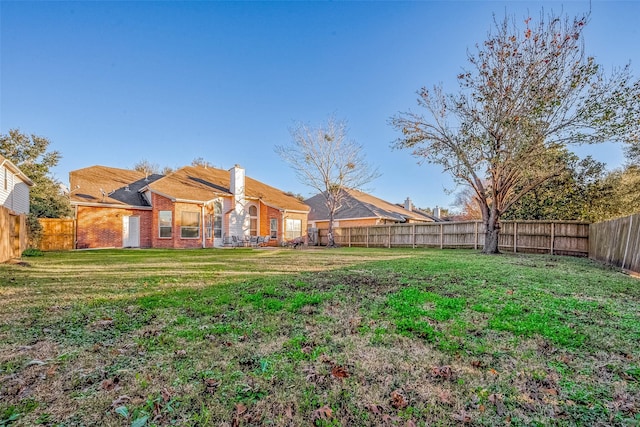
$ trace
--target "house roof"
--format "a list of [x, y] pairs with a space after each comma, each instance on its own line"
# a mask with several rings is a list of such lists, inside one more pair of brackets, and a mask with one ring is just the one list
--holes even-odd
[[[433, 220], [422, 213], [414, 212], [366, 193], [357, 190], [349, 189], [344, 189], [345, 194], [342, 205], [334, 214], [334, 220], [343, 220], [361, 218], [371, 218], [373, 217], [401, 222], [405, 222], [409, 220], [422, 221], [427, 222]], [[312, 208], [309, 215], [309, 221], [327, 221], [329, 218], [329, 212], [326, 206], [324, 194], [320, 193], [304, 202]]]
[[[428, 213], [414, 206], [412, 206], [412, 208], [411, 212], [417, 217], [422, 219], [426, 221], [439, 222], [443, 222], [443, 220], [442, 219]], [[403, 208], [405, 207], [401, 204], [395, 204]]]
[[[186, 166], [152, 183], [147, 187], [152, 191], [176, 199], [206, 202], [218, 196], [231, 196], [230, 183], [230, 171], [221, 169], [198, 166]], [[278, 189], [246, 176], [245, 177], [245, 197], [259, 199], [264, 203], [275, 208], [308, 212], [309, 207], [296, 198]]]
[[29, 186], [33, 186], [34, 184], [32, 180], [28, 177], [12, 162], [4, 156], [0, 154], [0, 167], [5, 166], [20, 178], [23, 182]]
[[162, 175], [153, 174], [148, 176], [142, 172], [96, 165], [70, 172], [70, 199], [72, 204], [98, 204], [132, 206], [149, 206], [148, 202], [139, 191], [148, 184], [162, 177]]

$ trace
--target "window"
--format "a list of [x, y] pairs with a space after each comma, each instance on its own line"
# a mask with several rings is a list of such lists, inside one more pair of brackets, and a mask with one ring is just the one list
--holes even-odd
[[206, 234], [205, 232], [206, 239], [210, 239], [212, 238], [213, 220], [213, 215], [209, 214], [208, 213], [205, 217], [205, 226]]
[[159, 238], [172, 238], [172, 211], [159, 211]]
[[181, 217], [181, 238], [198, 238], [200, 229], [200, 212], [182, 212]]
[[250, 206], [249, 208], [250, 224], [250, 235], [253, 236], [257, 236], [258, 234], [258, 211], [256, 206]]
[[213, 224], [214, 232], [214, 238], [222, 238], [222, 204], [219, 200], [214, 203], [214, 226]]
[[278, 227], [278, 220], [274, 218], [275, 219], [270, 219], [270, 237], [276, 239], [277, 239]]
[[302, 221], [299, 219], [286, 219], [286, 239], [291, 240], [302, 236]]

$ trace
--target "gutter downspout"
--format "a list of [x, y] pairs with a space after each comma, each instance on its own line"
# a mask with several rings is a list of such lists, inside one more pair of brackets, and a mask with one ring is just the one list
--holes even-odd
[[286, 237], [285, 230], [285, 217], [287, 210], [286, 212], [286, 209], [281, 211], [282, 213], [282, 219], [281, 238], [279, 244], [281, 247], [285, 241], [285, 235]]
[[74, 239], [73, 246], [74, 244], [74, 249], [77, 249], [77, 237], [78, 217], [78, 207], [77, 203], [74, 207]]
[[204, 204], [202, 204], [201, 207], [201, 218], [202, 238], [202, 248], [206, 248], [205, 231], [205, 211]]

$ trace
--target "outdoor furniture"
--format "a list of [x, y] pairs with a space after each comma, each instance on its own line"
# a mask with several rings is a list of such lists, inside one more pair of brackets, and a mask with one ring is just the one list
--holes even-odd
[[250, 246], [253, 247], [257, 247], [258, 245], [258, 237], [256, 236], [250, 236], [249, 241]]
[[229, 236], [225, 235], [223, 238], [223, 246], [226, 247], [230, 247], [228, 246], [234, 247], [235, 245], [233, 241], [231, 236]]

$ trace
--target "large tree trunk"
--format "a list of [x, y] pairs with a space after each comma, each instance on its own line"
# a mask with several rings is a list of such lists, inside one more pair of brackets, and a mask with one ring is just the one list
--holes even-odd
[[334, 211], [333, 213], [332, 209], [329, 213], [329, 221], [328, 236], [328, 240], [327, 247], [334, 247], [336, 246], [335, 241], [333, 234]]
[[499, 241], [500, 225], [498, 215], [492, 211], [488, 218], [484, 219], [483, 222], [485, 226], [485, 239], [483, 248], [482, 252], [486, 254], [498, 254], [500, 253], [498, 245]]

